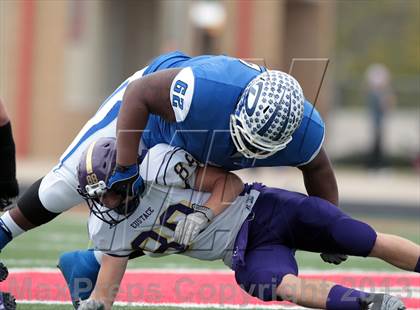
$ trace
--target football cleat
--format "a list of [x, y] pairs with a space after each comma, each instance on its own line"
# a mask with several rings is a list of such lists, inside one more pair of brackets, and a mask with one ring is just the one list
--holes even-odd
[[88, 299], [95, 286], [100, 267], [100, 266], [95, 257], [93, 250], [81, 250], [79, 251], [67, 252], [61, 255], [57, 266], [63, 275], [69, 289], [73, 304], [76, 309], [80, 300]]
[[13, 295], [9, 293], [5, 292], [0, 292], [0, 309], [5, 310], [15, 310], [16, 308], [16, 301]]
[[364, 298], [360, 299], [361, 310], [405, 310], [406, 308], [403, 302], [399, 298], [386, 294], [370, 294], [369, 296]]
[[0, 262], [0, 282], [4, 281], [8, 276], [9, 273], [7, 268], [4, 264]]

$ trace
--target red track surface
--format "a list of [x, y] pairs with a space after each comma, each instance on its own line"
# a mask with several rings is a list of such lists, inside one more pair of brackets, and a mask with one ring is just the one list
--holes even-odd
[[[246, 294], [236, 285], [233, 274], [224, 272], [176, 272], [164, 271], [128, 271], [125, 276], [118, 297], [118, 301], [131, 302], [141, 302], [153, 304], [159, 304], [163, 303], [178, 304], [186, 303], [193, 304], [247, 305], [274, 304], [272, 303], [264, 303]], [[346, 286], [361, 288], [366, 291], [382, 291], [387, 290], [402, 297], [409, 309], [420, 309], [420, 276], [415, 274], [381, 274], [341, 273], [339, 274], [314, 274], [304, 275], [304, 277], [314, 279], [322, 279], [336, 282]], [[18, 300], [43, 301], [69, 301], [69, 295], [62, 276], [58, 272], [50, 271], [26, 271], [16, 272], [12, 271], [7, 280], [0, 285], [1, 290], [12, 292]]]

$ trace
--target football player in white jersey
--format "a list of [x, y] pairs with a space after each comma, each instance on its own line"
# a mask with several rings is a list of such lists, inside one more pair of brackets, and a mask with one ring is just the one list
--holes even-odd
[[[98, 278], [90, 298], [80, 303], [79, 310], [94, 309], [111, 309], [119, 285], [130, 257], [146, 255], [155, 256], [179, 254], [205, 260], [221, 259], [234, 270], [237, 283], [250, 294], [265, 301], [276, 300], [288, 300], [307, 307], [334, 310], [344, 309], [401, 310], [405, 309], [403, 302], [397, 298], [386, 294], [373, 294], [322, 281], [299, 279], [294, 253], [296, 249], [318, 252], [327, 251], [338, 251], [349, 255], [378, 257], [404, 270], [419, 272], [420, 247], [405, 239], [375, 232], [369, 225], [351, 218], [325, 200], [279, 189], [269, 188], [257, 183], [244, 185], [238, 177], [221, 169], [199, 165], [188, 153], [177, 147], [159, 144], [150, 149], [139, 168], [143, 186], [139, 194], [125, 199], [107, 188], [106, 182], [115, 167], [115, 138], [102, 138], [89, 146], [83, 153], [78, 166], [79, 192], [86, 200], [91, 211], [89, 219], [89, 234], [96, 249], [104, 253]], [[309, 286], [318, 290], [315, 294], [306, 294], [303, 288]]]

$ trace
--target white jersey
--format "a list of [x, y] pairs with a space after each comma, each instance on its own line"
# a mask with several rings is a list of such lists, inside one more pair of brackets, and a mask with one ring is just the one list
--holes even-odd
[[150, 149], [140, 167], [140, 173], [144, 180], [146, 187], [137, 209], [129, 218], [114, 226], [108, 224], [91, 214], [88, 225], [90, 237], [96, 249], [111, 255], [122, 256], [128, 256], [132, 253], [140, 250], [150, 256], [161, 256], [177, 253], [204, 260], [224, 259], [226, 264], [230, 266], [231, 252], [236, 236], [244, 221], [251, 211], [259, 192], [254, 190], [243, 196], [238, 196], [229, 207], [213, 219], [209, 226], [196, 237], [186, 251], [179, 244], [175, 243], [173, 238], [176, 224], [180, 219], [193, 211], [192, 204], [204, 205], [209, 197], [209, 193], [192, 190], [189, 185], [194, 185], [195, 173], [199, 164], [184, 150], [164, 144], [159, 144]]

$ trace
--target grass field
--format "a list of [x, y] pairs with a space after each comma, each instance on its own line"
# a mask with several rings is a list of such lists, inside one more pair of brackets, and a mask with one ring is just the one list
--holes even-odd
[[[86, 229], [86, 214], [73, 212], [62, 215], [51, 223], [24, 235], [16, 239], [1, 252], [1, 260], [10, 268], [55, 268], [58, 256], [65, 251], [88, 248], [89, 244]], [[375, 259], [352, 258], [338, 267], [323, 263], [318, 254], [297, 252], [298, 262], [301, 270], [319, 270], [344, 271], [353, 269], [371, 271], [397, 271], [397, 269]], [[221, 261], [209, 262], [203, 262], [177, 255], [160, 258], [153, 258], [143, 257], [129, 262], [129, 268], [178, 269], [186, 269], [190, 268], [199, 269], [227, 269]], [[376, 218], [356, 215], [355, 217], [368, 222], [375, 227], [378, 231], [397, 234], [410, 239], [420, 244], [420, 225], [418, 219], [404, 218], [400, 219]], [[72, 309], [72, 305], [20, 304], [17, 308], [22, 310], [49, 309]], [[168, 307], [150, 307], [144, 306], [131, 307], [127, 306], [121, 307], [116, 306], [115, 309], [164, 309]], [[167, 309], [184, 309], [184, 307], [170, 307]]]
[[[59, 255], [63, 252], [78, 249], [84, 249], [89, 247], [89, 241], [87, 237], [86, 220], [86, 215], [82, 213], [68, 213], [60, 216], [52, 222], [19, 237], [7, 246], [0, 254], [1, 259], [10, 268], [55, 267]], [[297, 256], [300, 269], [353, 269], [386, 270], [398, 270], [375, 259], [352, 258], [338, 267], [323, 263], [318, 254], [301, 252], [297, 251]], [[161, 258], [154, 258], [144, 257], [130, 261], [129, 268], [208, 268], [222, 269], [226, 268], [221, 261], [205, 262], [192, 259], [179, 255], [174, 255]], [[365, 217], [366, 216], [354, 216], [369, 223], [378, 231], [400, 235], [420, 244], [420, 224], [417, 218], [409, 218], [397, 219]]]

